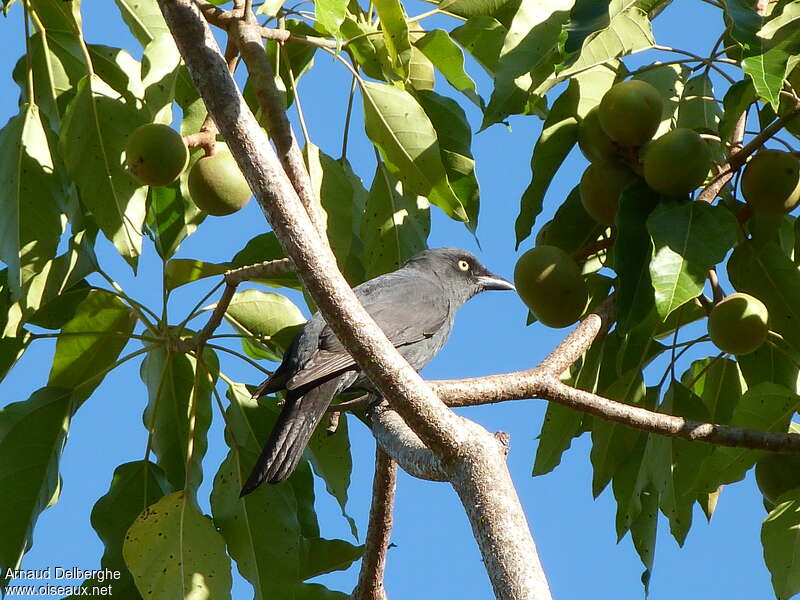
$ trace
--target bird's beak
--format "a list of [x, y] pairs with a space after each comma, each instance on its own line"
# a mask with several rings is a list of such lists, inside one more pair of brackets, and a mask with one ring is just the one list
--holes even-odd
[[515, 286], [509, 281], [499, 276], [489, 272], [485, 273], [487, 274], [482, 275], [477, 278], [479, 284], [482, 290], [508, 290], [512, 291], [516, 290]]

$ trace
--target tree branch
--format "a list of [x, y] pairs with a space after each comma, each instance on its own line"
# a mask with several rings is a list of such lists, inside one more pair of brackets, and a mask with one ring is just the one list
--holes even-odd
[[[800, 114], [800, 102], [796, 102], [794, 106], [775, 121], [766, 127], [746, 144], [739, 149], [735, 141], [727, 162], [720, 166], [720, 171], [697, 197], [698, 201], [712, 202], [724, 186], [733, 176], [735, 172], [745, 164], [747, 158], [762, 147], [764, 143], [778, 132], [787, 123]], [[743, 134], [744, 128], [744, 122], [742, 118], [737, 124], [737, 131], [740, 125]]]
[[[198, 90], [282, 245], [326, 321], [362, 370], [419, 437], [438, 456], [446, 458], [447, 473], [470, 518], [496, 597], [505, 600], [537, 599], [548, 600], [551, 596], [526, 519], [509, 476], [502, 447], [492, 435], [478, 426], [461, 419], [445, 406], [402, 357], [362, 307], [338, 269], [330, 249], [321, 239], [265, 135], [230, 77], [216, 42], [198, 10], [190, 0], [159, 0], [159, 5]], [[237, 22], [241, 52], [246, 60], [264, 52], [241, 22]], [[273, 83], [262, 72], [252, 82], [267, 89]]]
[[387, 600], [383, 582], [388, 549], [390, 542], [393, 519], [397, 473], [397, 465], [380, 447], [376, 445], [375, 464], [371, 506], [364, 550], [357, 587], [351, 596], [352, 600]]

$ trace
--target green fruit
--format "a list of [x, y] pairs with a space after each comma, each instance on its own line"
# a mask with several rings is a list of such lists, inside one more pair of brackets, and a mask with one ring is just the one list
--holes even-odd
[[779, 454], [773, 453], [765, 456], [757, 461], [755, 469], [756, 482], [764, 498], [772, 504], [776, 504], [779, 496], [795, 488], [800, 487], [800, 455], [794, 454]]
[[246, 205], [252, 195], [246, 180], [240, 171], [232, 155], [228, 152], [221, 152], [198, 160], [191, 169], [188, 179], [188, 188], [192, 199], [199, 208], [214, 216], [223, 216], [231, 214], [239, 210]]
[[752, 352], [762, 345], [767, 338], [768, 328], [768, 312], [766, 307], [759, 299], [744, 293], [736, 293], [728, 296], [714, 306], [708, 319], [708, 332], [713, 343], [721, 350], [737, 355], [743, 355]]
[[745, 199], [755, 212], [769, 216], [780, 216], [792, 210], [800, 200], [800, 159], [787, 152], [769, 149], [763, 150], [750, 160], [744, 171], [741, 180], [741, 190]]
[[618, 148], [612, 139], [605, 133], [600, 124], [598, 106], [588, 112], [581, 122], [578, 133], [578, 142], [580, 149], [589, 162], [598, 162], [614, 158], [618, 153]]
[[592, 163], [585, 171], [580, 182], [580, 193], [581, 201], [588, 214], [599, 223], [607, 225], [613, 225], [619, 202], [620, 195], [625, 188], [637, 179], [636, 175], [625, 166], [614, 161]]
[[639, 147], [652, 138], [659, 126], [662, 118], [663, 102], [660, 94], [656, 88], [646, 82], [637, 80], [630, 80], [615, 85], [605, 93], [599, 105], [599, 120], [603, 130], [614, 141], [624, 146]]
[[648, 186], [654, 190], [668, 196], [683, 196], [691, 192], [703, 183], [711, 167], [711, 155], [707, 144], [693, 129], [679, 128], [670, 131], [647, 145], [643, 153], [643, 174]]
[[135, 177], [145, 184], [157, 186], [167, 185], [176, 180], [188, 164], [189, 156], [188, 148], [179, 133], [166, 125], [153, 123], [140, 126], [134, 130], [128, 139], [126, 146], [126, 159], [127, 167]]
[[521, 256], [516, 265], [514, 273], [514, 280], [519, 295], [537, 319], [547, 326], [558, 328], [567, 326], [575, 322], [584, 311], [588, 298], [588, 289], [574, 260], [561, 249], [553, 246], [544, 245], [535, 247]]

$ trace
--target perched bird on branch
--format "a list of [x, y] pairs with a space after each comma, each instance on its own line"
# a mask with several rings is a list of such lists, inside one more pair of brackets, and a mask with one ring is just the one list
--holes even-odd
[[[453, 248], [438, 248], [423, 251], [410, 259], [396, 271], [376, 277], [354, 288], [356, 297], [409, 364], [417, 371], [425, 366], [442, 348], [451, 331], [456, 311], [470, 298], [485, 290], [515, 290], [513, 284], [487, 270], [474, 255], [467, 251]], [[254, 398], [285, 390], [285, 403], [263, 451], [241, 492], [242, 496], [251, 492], [263, 482], [275, 483], [285, 480], [294, 471], [311, 436], [335, 396], [343, 391], [376, 390], [318, 312], [291, 343], [280, 366], [255, 392]]]

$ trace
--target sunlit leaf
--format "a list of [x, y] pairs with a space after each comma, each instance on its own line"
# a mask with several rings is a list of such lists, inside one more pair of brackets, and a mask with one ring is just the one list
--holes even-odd
[[664, 318], [677, 308], [700, 294], [703, 289], [708, 270], [722, 260], [736, 242], [738, 226], [735, 218], [727, 209], [701, 202], [673, 202], [659, 204], [647, 218], [647, 227], [654, 245], [652, 260], [649, 267], [651, 280], [655, 293], [656, 306], [660, 315]]
[[142, 231], [145, 215], [146, 188], [137, 183], [123, 165], [122, 154], [129, 133], [144, 122], [140, 113], [116, 99], [116, 93], [100, 80], [95, 77], [83, 79], [79, 84], [77, 93], [64, 118], [60, 147], [69, 172], [80, 190], [81, 200], [93, 213], [102, 230], [124, 258], [132, 265], [136, 265], [142, 242]]
[[363, 94], [366, 131], [373, 143], [379, 148], [391, 173], [401, 181], [408, 192], [428, 197], [430, 202], [438, 206], [450, 217], [457, 220], [466, 221], [468, 217], [461, 203], [448, 183], [435, 130], [422, 108], [409, 93], [392, 86], [365, 82], [362, 89]]
[[365, 209], [360, 236], [363, 241], [365, 277], [369, 279], [381, 274], [395, 270], [410, 257], [425, 249], [428, 235], [430, 231], [430, 217], [428, 203], [419, 197], [404, 194], [401, 187], [381, 162], [375, 172]]
[[35, 271], [42, 270], [46, 262], [54, 258], [64, 226], [56, 197], [61, 192], [60, 187], [54, 182], [53, 165], [47, 138], [37, 106], [25, 104], [22, 108], [22, 112], [13, 118], [0, 132], [0, 211], [4, 217], [0, 221], [0, 258], [8, 267], [8, 279], [13, 299], [19, 298], [22, 293], [22, 266]]
[[230, 560], [226, 554], [224, 541], [210, 519], [201, 513], [196, 503], [185, 491], [178, 491], [164, 497], [144, 510], [128, 529], [123, 548], [124, 560], [133, 575], [138, 589], [144, 598], [168, 597], [231, 599], [231, 583]]
[[796, 489], [781, 496], [776, 505], [763, 522], [761, 533], [761, 540], [764, 550], [764, 560], [771, 574], [773, 587], [777, 598], [781, 600], [787, 600], [800, 592], [800, 490]]

